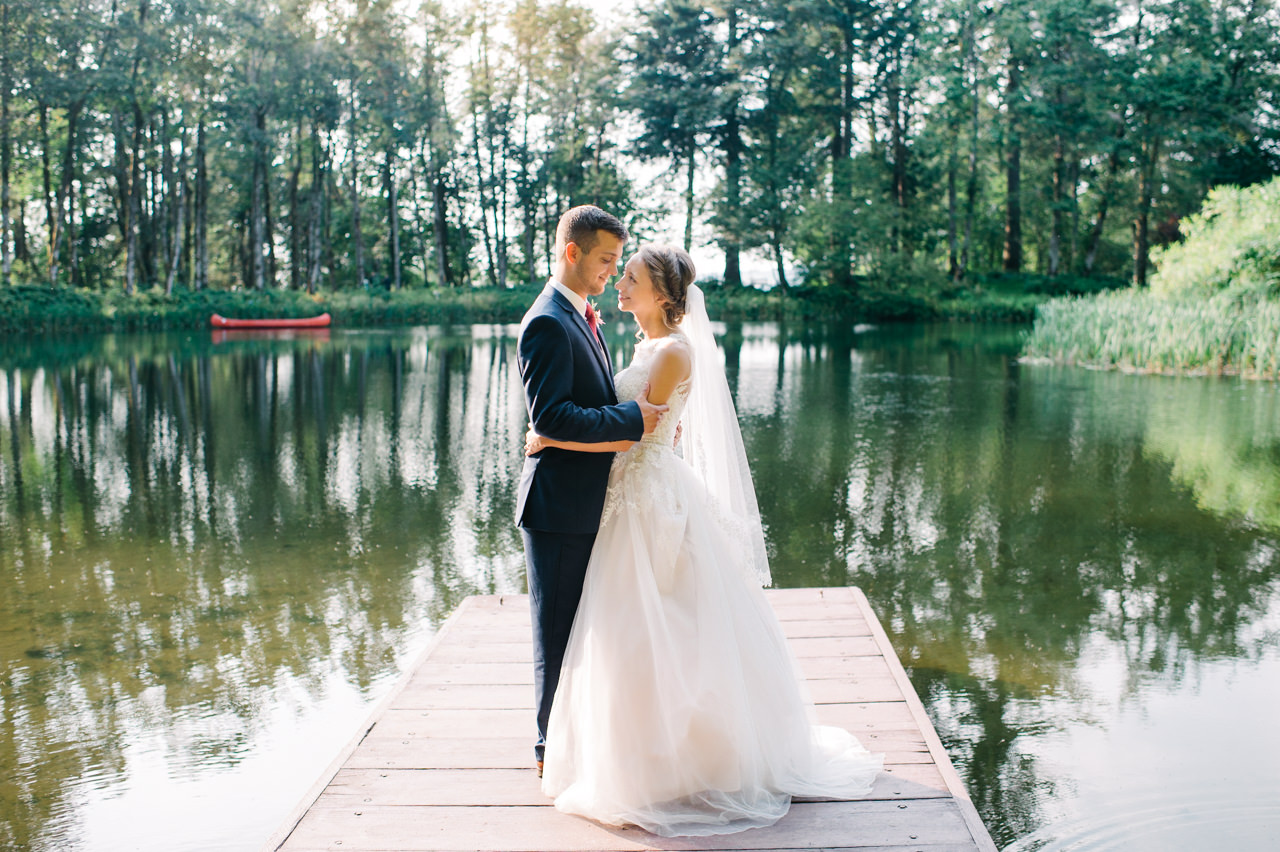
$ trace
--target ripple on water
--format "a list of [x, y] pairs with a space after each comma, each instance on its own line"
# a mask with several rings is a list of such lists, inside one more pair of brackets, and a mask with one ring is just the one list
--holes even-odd
[[1001, 852], [1101, 852], [1105, 850], [1124, 850], [1128, 852], [1161, 852], [1170, 848], [1270, 852], [1280, 847], [1280, 787], [1206, 792], [1202, 789], [1171, 790], [1163, 789], [1148, 794], [1113, 799], [1107, 808], [1090, 814], [1057, 820], [1005, 847]]

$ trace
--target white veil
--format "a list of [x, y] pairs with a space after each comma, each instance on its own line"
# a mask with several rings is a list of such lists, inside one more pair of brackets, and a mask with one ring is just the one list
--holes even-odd
[[725, 516], [734, 544], [740, 548], [739, 561], [745, 575], [765, 587], [772, 584], [761, 518], [735, 408], [729, 390], [722, 361], [706, 310], [703, 291], [695, 285], [690, 285], [686, 299], [686, 311], [680, 326], [692, 349], [692, 374], [690, 394], [682, 418], [681, 444], [684, 457], [702, 479], [713, 499]]

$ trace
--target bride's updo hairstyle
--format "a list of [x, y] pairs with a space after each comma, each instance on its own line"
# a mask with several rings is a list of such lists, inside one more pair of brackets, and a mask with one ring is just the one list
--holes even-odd
[[696, 271], [690, 255], [682, 249], [670, 246], [654, 246], [646, 245], [637, 250], [636, 257], [645, 265], [664, 310], [664, 323], [669, 328], [675, 328], [685, 316], [687, 292], [695, 279]]

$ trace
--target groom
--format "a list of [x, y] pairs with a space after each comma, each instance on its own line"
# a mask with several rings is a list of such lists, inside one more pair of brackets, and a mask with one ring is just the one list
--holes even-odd
[[[667, 406], [650, 405], [646, 397], [618, 404], [611, 367], [588, 297], [600, 296], [614, 273], [629, 235], [624, 223], [597, 207], [585, 205], [569, 209], [558, 222], [555, 249], [557, 257], [554, 275], [523, 318], [518, 341], [518, 360], [531, 426], [539, 434], [554, 439], [587, 443], [635, 440], [652, 431]], [[599, 524], [613, 455], [548, 448], [524, 460], [515, 518], [523, 536], [532, 616], [537, 733], [534, 757], [541, 776], [547, 724], [565, 650], [583, 587], [587, 565]]]

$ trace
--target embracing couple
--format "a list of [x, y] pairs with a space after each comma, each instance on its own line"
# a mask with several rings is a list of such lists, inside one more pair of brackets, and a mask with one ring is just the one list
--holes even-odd
[[524, 540], [532, 614], [538, 739], [534, 751], [544, 790], [559, 809], [613, 825], [634, 825], [664, 836], [719, 834], [772, 824], [788, 811], [792, 795], [849, 798], [868, 792], [881, 765], [846, 730], [815, 725], [783, 632], [761, 588], [770, 582], [763, 530], [736, 415], [691, 259], [682, 249], [644, 245], [629, 259], [616, 286], [619, 308], [633, 315], [642, 333], [631, 364], [614, 377], [591, 298], [602, 294], [618, 268], [629, 233], [621, 221], [597, 207], [583, 206], [565, 212], [557, 227], [555, 275], [523, 318], [517, 357], [530, 419], [516, 515]]

